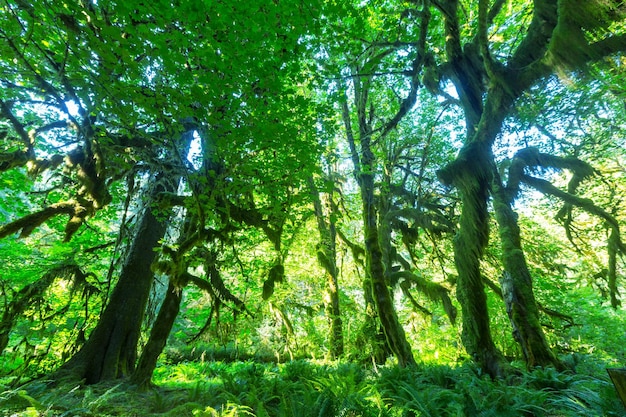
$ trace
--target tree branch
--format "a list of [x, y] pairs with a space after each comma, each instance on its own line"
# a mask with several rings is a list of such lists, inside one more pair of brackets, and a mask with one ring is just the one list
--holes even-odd
[[444, 287], [436, 283], [429, 281], [418, 275], [409, 271], [396, 271], [388, 274], [389, 281], [397, 281], [401, 278], [415, 285], [418, 290], [434, 301], [441, 301], [448, 317], [451, 323], [454, 324], [456, 319], [457, 313], [456, 307], [453, 305], [449, 296], [449, 291]]
[[616, 245], [622, 253], [626, 253], [626, 247], [619, 236], [619, 224], [616, 218], [603, 209], [595, 205], [591, 199], [582, 198], [564, 191], [555, 186], [548, 181], [527, 175], [521, 175], [521, 181], [526, 184], [545, 194], [554, 196], [566, 202], [582, 209], [604, 220], [609, 227], [617, 233], [616, 241]]
[[20, 236], [21, 238], [29, 236], [33, 230], [51, 218], [60, 214], [66, 214], [71, 216], [66, 226], [66, 235], [65, 240], [68, 241], [84, 220], [87, 214], [88, 210], [73, 200], [66, 202], [62, 202], [51, 205], [38, 212], [32, 213], [12, 222], [0, 227], [0, 239], [12, 234], [21, 231]]

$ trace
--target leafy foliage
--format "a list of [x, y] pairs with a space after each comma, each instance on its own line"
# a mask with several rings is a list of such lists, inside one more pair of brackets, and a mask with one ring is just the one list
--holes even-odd
[[[0, 5], [0, 352], [1, 408], [19, 415], [126, 415], [133, 410], [138, 415], [274, 416], [619, 415], [620, 406], [602, 368], [624, 365], [624, 214], [625, 173], [624, 6], [619, 2], [588, 0], [581, 6], [568, 1], [402, 1], [338, 2], [334, 1], [152, 2], [81, 1], [72, 3], [14, 0]], [[56, 378], [54, 371], [82, 348], [110, 310], [142, 297], [151, 300], [138, 308], [136, 341], [123, 352], [130, 360], [112, 380], [89, 386]], [[146, 212], [168, 229], [137, 252], [156, 259], [125, 282], [147, 277], [144, 293], [113, 298], [131, 257]], [[152, 387], [131, 387], [123, 377], [133, 372], [138, 352], [151, 352], [156, 363]], [[546, 341], [540, 368], [521, 370], [534, 365], [524, 324]], [[167, 289], [179, 297], [165, 327], [158, 319]], [[502, 273], [516, 274], [513, 293], [503, 286]], [[338, 322], [344, 355], [334, 348]], [[132, 319], [114, 316], [112, 327]]]
[[[295, 361], [279, 365], [269, 364], [264, 365], [250, 361], [229, 363], [215, 361], [209, 362], [181, 363], [160, 369], [157, 376], [158, 388], [141, 393], [131, 391], [119, 384], [84, 387], [58, 386], [50, 389], [45, 381], [34, 383], [21, 390], [10, 390], [3, 392], [0, 400], [4, 409], [13, 411], [17, 415], [57, 415], [65, 413], [106, 416], [125, 415], [130, 412], [137, 416], [150, 415], [172, 416], [181, 414], [211, 416], [249, 415], [260, 416], [385, 416], [530, 415], [541, 416], [560, 415], [619, 416], [621, 406], [604, 373], [597, 376], [558, 372], [551, 368], [521, 374], [509, 381], [494, 381], [482, 375], [472, 366], [419, 365], [415, 368], [401, 369], [394, 366], [379, 368], [378, 373], [349, 363], [317, 364], [307, 361]], [[590, 368], [600, 364], [587, 358], [579, 364]]]

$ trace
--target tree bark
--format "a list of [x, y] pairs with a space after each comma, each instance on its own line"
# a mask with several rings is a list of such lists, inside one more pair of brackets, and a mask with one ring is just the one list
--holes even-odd
[[59, 375], [69, 374], [72, 378], [85, 380], [87, 384], [92, 384], [105, 380], [128, 376], [134, 370], [137, 357], [137, 344], [139, 339], [141, 326], [154, 276], [151, 267], [156, 255], [154, 248], [158, 246], [166, 231], [168, 224], [167, 216], [157, 216], [150, 205], [161, 192], [175, 192], [175, 184], [165, 180], [165, 174], [159, 174], [138, 225], [136, 234], [117, 283], [109, 301], [96, 327], [83, 347], [57, 371]]
[[512, 325], [514, 338], [520, 344], [527, 366], [531, 368], [538, 366], [553, 366], [557, 369], [564, 371], [565, 367], [552, 351], [548, 344], [539, 320], [539, 311], [533, 291], [532, 280], [526, 261], [521, 242], [520, 231], [516, 215], [511, 206], [511, 199], [506, 195], [506, 191], [502, 186], [499, 178], [495, 178], [493, 188], [493, 203], [496, 219], [498, 224], [504, 270], [500, 280], [503, 297], [506, 305], [506, 310]]
[[134, 372], [130, 382], [142, 388], [149, 386], [159, 356], [162, 352], [167, 342], [168, 337], [173, 326], [180, 309], [183, 288], [175, 286], [171, 278], [170, 280], [167, 291], [154, 324], [151, 330], [150, 337], [143, 350], [140, 359]]
[[388, 345], [398, 361], [399, 366], [404, 367], [416, 364], [412, 352], [411, 347], [406, 338], [405, 333], [398, 319], [393, 302], [393, 298], [388, 287], [383, 262], [383, 254], [380, 246], [374, 195], [374, 178], [371, 172], [372, 166], [371, 159], [366, 155], [371, 155], [367, 139], [362, 139], [363, 155], [362, 162], [368, 173], [362, 172], [360, 176], [361, 195], [363, 204], [363, 208], [366, 256], [366, 273], [370, 281], [378, 316]]
[[339, 299], [338, 284], [338, 269], [336, 263], [336, 230], [332, 215], [333, 210], [332, 195], [329, 196], [330, 204], [331, 219], [327, 222], [325, 218], [319, 191], [314, 182], [313, 178], [309, 178], [309, 187], [311, 191], [320, 239], [317, 250], [318, 259], [326, 273], [326, 285], [327, 297], [324, 301], [330, 329], [329, 342], [329, 350], [331, 358], [335, 359], [342, 356], [344, 349], [342, 323]]
[[[176, 193], [181, 176], [159, 171], [154, 177], [151, 189], [140, 218], [134, 238], [121, 271], [119, 279], [103, 312], [98, 323], [85, 344], [70, 360], [60, 367], [56, 374], [60, 376], [66, 375], [75, 379], [84, 379], [87, 384], [94, 384], [101, 381], [129, 376], [134, 371], [137, 360], [137, 347], [142, 324], [154, 277], [151, 267], [158, 253], [153, 249], [159, 247], [169, 225], [170, 208], [158, 213], [153, 205], [161, 195]], [[168, 150], [172, 158], [187, 156], [197, 125], [186, 119], [182, 121], [185, 131], [180, 138], [181, 147]]]
[[[489, 174], [484, 165], [488, 163], [489, 147], [472, 146], [465, 148], [466, 155], [460, 155], [458, 160], [465, 163], [456, 167], [465, 169], [457, 171], [455, 183], [461, 195], [462, 205], [459, 229], [454, 240], [454, 249], [455, 263], [458, 274], [457, 287], [457, 295], [462, 311], [462, 340], [467, 352], [485, 372], [494, 377], [504, 377], [507, 368], [502, 354], [496, 347], [491, 336], [486, 296], [481, 275], [480, 263], [489, 237], [489, 217], [487, 204], [489, 192]], [[468, 148], [474, 152], [467, 152]]]
[[183, 256], [193, 247], [197, 240], [197, 236], [194, 232], [201, 227], [196, 221], [196, 217], [188, 211], [182, 226], [177, 243], [178, 250], [169, 250], [168, 254], [171, 259], [167, 261], [169, 277], [168, 287], [156, 318], [153, 324], [148, 341], [144, 347], [136, 367], [131, 377], [131, 383], [142, 389], [147, 388], [150, 384], [157, 361], [165, 346], [169, 335], [180, 310], [183, 289], [189, 281], [191, 276], [187, 271], [187, 265]]
[[[380, 247], [375, 200], [374, 164], [375, 158], [371, 148], [371, 139], [372, 131], [366, 116], [370, 80], [366, 79], [363, 81], [357, 77], [354, 81], [354, 90], [359, 132], [360, 153], [357, 149], [354, 134], [352, 129], [347, 99], [342, 101], [342, 116], [346, 130], [347, 137], [354, 168], [354, 172], [359, 188], [362, 200], [366, 263], [364, 283], [364, 292], [367, 301], [368, 296], [372, 297], [385, 339], [386, 345], [396, 357], [401, 367], [416, 364], [411, 349], [396, 313], [391, 293], [387, 285], [382, 251]], [[374, 340], [374, 352], [378, 354], [378, 344]], [[368, 320], [374, 317], [368, 307]], [[372, 327], [369, 322], [367, 326]]]
[[617, 256], [620, 250], [620, 246], [623, 246], [618, 229], [614, 228], [611, 233], [608, 239], [608, 245], [607, 249], [609, 257], [608, 262], [608, 284], [610, 296], [611, 307], [616, 310], [621, 306], [621, 300], [618, 298], [619, 294], [617, 284]]

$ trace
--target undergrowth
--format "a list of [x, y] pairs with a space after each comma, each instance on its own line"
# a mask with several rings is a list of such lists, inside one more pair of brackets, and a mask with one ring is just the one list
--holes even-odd
[[259, 363], [251, 361], [227, 363], [218, 361], [188, 362], [159, 367], [155, 375], [156, 387], [145, 391], [138, 391], [121, 381], [91, 386], [57, 384], [53, 381], [39, 380], [17, 389], [3, 388], [0, 397], [0, 409], [5, 416], [179, 416], [300, 416], [305, 417], [356, 416], [397, 417], [428, 416], [552, 416], [556, 417], [599, 416], [624, 416], [624, 410], [601, 364], [587, 359], [584, 367], [587, 373], [559, 372], [550, 368], [524, 372], [507, 380], [492, 380], [470, 363], [456, 367], [422, 364], [415, 367], [402, 369], [395, 366], [388, 366], [372, 369], [349, 363], [326, 363], [301, 360], [278, 364]]

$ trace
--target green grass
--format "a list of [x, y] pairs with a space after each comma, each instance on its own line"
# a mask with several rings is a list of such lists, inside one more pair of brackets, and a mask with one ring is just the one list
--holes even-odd
[[494, 382], [469, 363], [455, 367], [427, 364], [408, 369], [386, 366], [375, 370], [351, 363], [329, 363], [300, 360], [281, 364], [257, 363], [253, 361], [237, 362], [186, 362], [159, 367], [154, 378], [158, 387], [142, 392], [136, 391], [121, 381], [91, 386], [54, 385], [54, 381], [38, 380], [18, 389], [5, 389], [0, 395], [0, 415], [15, 416], [211, 416], [295, 416], [302, 417], [361, 416], [365, 417], [456, 416], [544, 416], [548, 417], [589, 416], [623, 416], [625, 411], [618, 399], [601, 363], [594, 363], [588, 358], [583, 360], [585, 370], [594, 370], [590, 373], [560, 373], [552, 369], [540, 369], [507, 379]]

